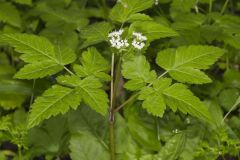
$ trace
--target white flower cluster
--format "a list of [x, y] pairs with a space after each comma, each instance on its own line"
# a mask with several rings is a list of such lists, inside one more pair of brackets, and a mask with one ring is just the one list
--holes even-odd
[[112, 47], [119, 49], [128, 47], [129, 45], [128, 41], [126, 40], [128, 39], [124, 39], [124, 41], [121, 37], [122, 33], [123, 35], [124, 30], [120, 29], [122, 30], [116, 31], [114, 31], [110, 33], [109, 33], [108, 37], [110, 38], [109, 42], [110, 41]]
[[133, 34], [134, 38], [135, 37], [133, 41], [132, 40], [132, 45], [137, 49], [141, 50], [145, 45], [144, 41], [148, 40], [147, 39], [147, 37], [142, 35], [141, 33], [135, 32]]
[[155, 5], [158, 5], [159, 4], [159, 0], [155, 0]]
[[[110, 33], [109, 33], [108, 37], [110, 38], [109, 42], [110, 41], [112, 47], [119, 49], [124, 49], [128, 47], [129, 45], [128, 40], [126, 39], [122, 39], [122, 37], [121, 37], [124, 31], [125, 30], [121, 29], [118, 31], [114, 31]], [[141, 50], [145, 45], [145, 43], [144, 43], [147, 39], [147, 37], [142, 35], [142, 34], [137, 32], [133, 32], [133, 36], [134, 38], [131, 44], [132, 44], [133, 47], [139, 50]]]

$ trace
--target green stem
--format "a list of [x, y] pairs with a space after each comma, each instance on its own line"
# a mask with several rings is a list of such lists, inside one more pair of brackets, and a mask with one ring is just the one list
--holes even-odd
[[22, 160], [22, 156], [21, 147], [22, 146], [18, 145], [18, 160]]
[[229, 1], [230, 0], [226, 0], [221, 10], [221, 14], [223, 14], [225, 11], [228, 5]]
[[228, 112], [224, 117], [222, 121], [222, 124], [228, 116], [240, 103], [240, 96], [236, 101], [234, 105], [232, 106]]
[[115, 55], [113, 52], [112, 56], [111, 69], [111, 83], [110, 100], [109, 117], [109, 130], [110, 146], [110, 152], [111, 160], [115, 160], [115, 147], [114, 130], [114, 111], [113, 113], [114, 105], [113, 107], [114, 101], [114, 97], [113, 99], [114, 95], [114, 67]]
[[74, 75], [74, 73], [68, 69], [68, 68], [64, 66], [64, 68], [69, 74]]
[[[137, 99], [137, 96], [141, 93], [139, 92], [138, 92], [134, 94], [123, 103], [115, 109], [114, 108], [114, 112], [118, 112], [118, 111], [129, 103], [132, 102], [136, 97]], [[165, 75], [169, 72], [169, 71], [170, 70], [166, 71], [159, 76], [155, 81], [159, 79]], [[149, 87], [153, 85], [153, 82], [148, 85], [147, 86]]]
[[116, 70], [115, 67], [115, 54], [112, 54], [112, 59], [111, 76], [111, 87], [110, 100], [109, 117], [109, 130], [110, 146], [110, 150], [111, 160], [115, 160], [116, 159], [115, 152], [115, 139], [114, 124], [115, 120], [114, 109], [116, 105], [117, 100], [116, 96], [117, 97], [119, 83], [121, 76], [121, 57], [116, 58], [118, 59], [118, 61], [116, 66]]
[[209, 0], [209, 13], [213, 12], [212, 11], [212, 8], [213, 0]]

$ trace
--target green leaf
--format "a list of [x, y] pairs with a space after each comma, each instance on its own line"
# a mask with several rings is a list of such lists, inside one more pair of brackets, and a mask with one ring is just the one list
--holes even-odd
[[23, 67], [15, 76], [16, 78], [25, 79], [32, 79], [45, 77], [45, 76], [54, 74], [60, 71], [65, 67], [63, 66], [73, 62], [74, 61], [76, 57], [73, 51], [67, 48], [63, 48], [58, 46], [56, 47], [45, 38], [33, 35], [23, 34], [2, 34], [0, 37], [0, 41], [5, 42], [9, 44], [15, 48], [17, 52], [23, 53], [23, 55], [21, 55], [21, 59], [29, 64]]
[[79, 77], [95, 76], [96, 77], [102, 80], [108, 81], [112, 78], [105, 72], [109, 71], [109, 64], [107, 60], [95, 49], [97, 48], [88, 48], [88, 50], [82, 53], [82, 57], [80, 60], [82, 65], [74, 65], [74, 70]]
[[132, 23], [129, 29], [130, 34], [131, 33], [134, 32], [140, 32], [145, 36], [147, 37], [148, 41], [149, 42], [162, 38], [178, 36], [178, 33], [176, 32], [172, 29], [159, 23], [157, 23], [153, 21], [137, 21], [133, 23]]
[[20, 14], [16, 8], [12, 5], [10, 3], [4, 2], [1, 1], [0, 4], [0, 21], [5, 22], [3, 23], [7, 23], [15, 27], [19, 27], [20, 29], [21, 25], [21, 21]]
[[80, 103], [82, 97], [83, 96], [79, 94], [73, 89], [68, 88], [57, 85], [54, 85], [53, 87], [45, 91], [42, 96], [37, 98], [34, 103], [31, 107], [29, 118], [28, 127], [31, 128], [37, 125], [42, 121], [51, 117], [51, 116], [55, 116], [61, 113], [65, 113], [71, 108], [76, 109]]
[[180, 82], [184, 82], [196, 84], [208, 83], [212, 80], [204, 73], [199, 70], [200, 69], [208, 69], [217, 59], [223, 55], [224, 52], [225, 51], [217, 47], [209, 46], [191, 45], [193, 46], [184, 47], [180, 47], [176, 49], [168, 49], [161, 51], [158, 53], [156, 61], [158, 65], [168, 71], [171, 77]]
[[226, 89], [222, 90], [222, 91], [219, 95], [218, 97], [220, 105], [227, 111], [231, 110], [230, 109], [234, 104], [238, 98], [240, 94], [239, 90], [235, 88], [231, 88], [233, 89]]
[[[78, 34], [75, 32], [73, 27], [68, 25], [63, 25], [59, 24], [59, 26], [55, 27], [49, 27], [44, 29], [40, 32], [40, 36], [41, 35], [48, 38], [50, 41], [56, 45], [63, 46], [67, 46], [75, 51], [79, 43]], [[60, 29], [55, 29], [58, 28]]]
[[170, 76], [174, 78], [174, 79], [179, 81], [180, 82], [185, 83], [183, 82], [189, 83], [200, 84], [205, 83], [209, 83], [213, 81], [203, 72], [197, 69], [196, 69], [189, 67], [178, 67], [180, 68], [172, 69], [170, 72]]
[[61, 116], [57, 116], [46, 121], [41, 126], [30, 129], [27, 137], [28, 141], [28, 145], [32, 147], [30, 148], [31, 152], [31, 156], [39, 156], [44, 154], [47, 155], [54, 155], [60, 153], [65, 150], [68, 146], [69, 134], [68, 129], [68, 125], [66, 117]]
[[181, 15], [181, 14], [190, 12], [191, 8], [192, 8], [196, 5], [196, 1], [194, 0], [180, 0], [182, 1], [177, 0], [173, 0], [173, 2], [171, 4], [171, 9], [170, 7], [171, 15], [172, 17], [176, 17], [177, 15]]
[[149, 21], [153, 19], [149, 16], [145, 14], [141, 13], [134, 13], [136, 14], [132, 14], [131, 17], [130, 15], [127, 21], [129, 22], [142, 21]]
[[[45, 3], [43, 2], [44, 3], [39, 3], [38, 7], [37, 5], [37, 10], [41, 13], [40, 15], [43, 20], [44, 21], [46, 22], [46, 26], [49, 27], [58, 27], [59, 25], [60, 24], [65, 25], [69, 25], [78, 30], [82, 29], [84, 27], [88, 24], [89, 21], [80, 13], [82, 11], [77, 8], [78, 7], [73, 7], [66, 9], [59, 7], [51, 7]], [[65, 1], [64, 3], [66, 3]]]
[[129, 0], [122, 0], [116, 4], [112, 9], [110, 12], [110, 19], [114, 21], [117, 21], [122, 23], [128, 20], [129, 17], [133, 14], [140, 12], [149, 8], [153, 5], [153, 0], [133, 0], [135, 1]]
[[151, 71], [150, 69], [150, 65], [144, 56], [140, 55], [141, 56], [136, 56], [124, 61], [122, 65], [122, 73], [125, 79], [131, 79], [125, 84], [125, 88], [129, 89], [130, 90], [138, 90], [145, 86], [147, 83], [151, 83], [156, 79], [156, 75], [155, 71]]
[[193, 94], [190, 90], [188, 90], [186, 86], [182, 84], [178, 83], [176, 83], [171, 86], [163, 91], [164, 99], [167, 105], [174, 111], [175, 111], [178, 109], [182, 112], [186, 114], [187, 113], [200, 119], [210, 122], [212, 121], [211, 118], [210, 114], [208, 110], [208, 107], [195, 96]]
[[81, 48], [83, 48], [87, 47], [91, 45], [97, 44], [99, 43], [107, 40], [109, 32], [113, 29], [113, 27], [110, 23], [106, 22], [98, 22], [100, 23], [95, 23], [88, 26], [84, 28], [80, 31], [80, 34], [81, 38], [85, 39], [85, 40], [81, 46]]
[[174, 160], [178, 159], [179, 155], [183, 152], [186, 142], [186, 135], [184, 133], [181, 133], [174, 135], [172, 138], [167, 141], [165, 145], [158, 154], [157, 158], [165, 160]]
[[81, 78], [74, 76], [61, 76], [57, 79], [59, 83], [70, 86], [75, 87], [76, 92], [81, 95], [81, 96], [86, 104], [88, 105], [94, 110], [99, 113], [103, 115], [105, 115], [107, 114], [108, 106], [108, 97], [104, 90], [99, 88], [103, 87], [102, 86], [102, 85], [98, 79], [92, 76], [85, 78], [82, 80], [79, 79]]
[[171, 85], [172, 80], [167, 78], [162, 79], [158, 80], [153, 83], [153, 87], [144, 87], [141, 91], [139, 96], [138, 99], [143, 100], [144, 100], [142, 106], [151, 114], [155, 116], [157, 116], [162, 117], [166, 108], [166, 106], [162, 93], [162, 91]]
[[83, 133], [76, 134], [71, 137], [70, 142], [70, 149], [71, 151], [70, 155], [73, 160], [77, 160], [81, 159], [86, 160], [92, 160], [98, 158], [96, 159], [102, 160], [106, 160], [110, 158], [109, 154], [106, 148], [103, 147], [96, 137], [91, 134], [87, 132], [81, 132]]
[[[159, 140], [158, 133], [156, 130], [157, 125], [156, 123], [156, 119], [145, 111], [146, 110], [143, 110], [140, 103], [134, 103], [136, 104], [129, 105], [124, 111], [124, 117], [126, 117], [126, 121], [128, 126], [128, 128], [131, 134], [133, 139], [141, 146], [138, 146], [142, 149], [144, 149], [152, 151], [159, 151], [161, 147], [161, 143]], [[140, 156], [138, 154], [140, 153], [138, 149], [137, 151], [133, 152], [136, 156]], [[132, 152], [130, 151], [129, 151], [130, 153]]]

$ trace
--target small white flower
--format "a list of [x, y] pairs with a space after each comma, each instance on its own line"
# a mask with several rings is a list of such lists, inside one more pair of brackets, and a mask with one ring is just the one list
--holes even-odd
[[155, 5], [158, 5], [159, 4], [159, 0], [155, 0]]
[[143, 47], [144, 49], [145, 43], [143, 42], [147, 40], [147, 37], [142, 35], [142, 33], [134, 32], [133, 33], [134, 38], [132, 42], [133, 47], [139, 50], [141, 50]]
[[126, 39], [123, 40], [121, 37], [122, 33], [123, 35], [124, 30], [122, 29], [118, 30], [120, 31], [114, 31], [110, 33], [109, 33], [108, 37], [110, 38], [109, 42], [110, 41], [112, 47], [119, 49], [121, 49], [125, 48], [129, 46], [128, 40]]

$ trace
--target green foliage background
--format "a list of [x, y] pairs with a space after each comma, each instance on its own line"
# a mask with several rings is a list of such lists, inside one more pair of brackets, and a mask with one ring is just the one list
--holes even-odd
[[[239, 108], [240, 98], [240, 1], [235, 0], [121, 0], [117, 2], [112, 0], [0, 0], [0, 160], [26, 160], [41, 159], [104, 160], [113, 159], [109, 129], [109, 107], [112, 102], [110, 89], [112, 54], [116, 58], [114, 62], [116, 68], [114, 100], [115, 114], [114, 132], [115, 136], [115, 149], [114, 154], [117, 160], [195, 160], [240, 159], [240, 112]], [[147, 37], [146, 46], [141, 50], [134, 49], [131, 45], [128, 49], [118, 50], [110, 46], [108, 34], [121, 28], [125, 30], [123, 37], [131, 41], [133, 32], [139, 32]]]

